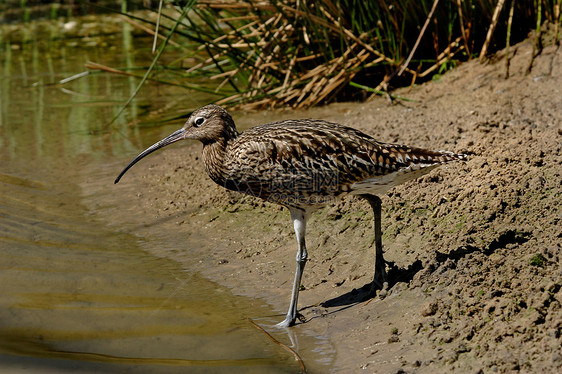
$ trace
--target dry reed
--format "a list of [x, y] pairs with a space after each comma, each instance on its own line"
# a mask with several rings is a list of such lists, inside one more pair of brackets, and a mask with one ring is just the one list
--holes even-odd
[[[483, 61], [490, 52], [509, 45], [510, 41], [521, 39], [531, 29], [536, 28], [540, 35], [540, 23], [543, 18], [558, 25], [560, 0], [518, 0], [458, 0], [452, 1], [422, 0], [415, 2], [396, 1], [330, 0], [315, 1], [307, 0], [201, 0], [193, 7], [177, 30], [173, 41], [187, 51], [195, 49], [189, 60], [199, 60], [186, 68], [181, 78], [188, 80], [193, 77], [207, 77], [217, 96], [216, 104], [253, 109], [282, 106], [304, 108], [341, 99], [351, 99], [387, 90], [391, 82], [395, 85], [413, 84], [417, 81], [443, 72], [460, 61], [472, 58], [475, 50], [480, 50], [479, 57]], [[168, 21], [174, 21], [178, 14], [169, 11], [161, 16]], [[508, 34], [504, 39], [498, 34]]]

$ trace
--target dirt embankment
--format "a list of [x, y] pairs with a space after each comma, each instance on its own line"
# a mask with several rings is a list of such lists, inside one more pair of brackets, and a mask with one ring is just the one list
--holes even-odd
[[[470, 153], [469, 161], [439, 168], [428, 175], [393, 189], [383, 200], [383, 242], [390, 269], [391, 288], [389, 293], [365, 302], [360, 288], [371, 280], [374, 260], [372, 214], [366, 202], [350, 198], [320, 211], [310, 221], [307, 236], [310, 260], [305, 271], [299, 308], [308, 321], [300, 327], [327, 333], [338, 351], [333, 372], [537, 372], [559, 372], [562, 368], [562, 95], [562, 51], [550, 46], [536, 59], [531, 74], [526, 72], [532, 50], [532, 40], [512, 48], [511, 77], [506, 81], [504, 60], [482, 65], [475, 61], [466, 63], [435, 81], [397, 93], [412, 100], [392, 105], [382, 98], [360, 104], [340, 104], [297, 114], [301, 117], [319, 117], [357, 127], [382, 141]], [[296, 244], [287, 212], [278, 207], [222, 190], [206, 177], [200, 159], [200, 144], [191, 144], [152, 156], [151, 171], [137, 182], [139, 208], [161, 222], [167, 222], [174, 233], [194, 240], [203, 238], [207, 252], [199, 254], [203, 274], [246, 295], [264, 298], [283, 314], [288, 305]], [[234, 117], [249, 125], [260, 122], [260, 113], [241, 120], [240, 115]], [[195, 254], [179, 252], [165, 254], [180, 261]], [[292, 113], [280, 113], [277, 119], [290, 117]]]

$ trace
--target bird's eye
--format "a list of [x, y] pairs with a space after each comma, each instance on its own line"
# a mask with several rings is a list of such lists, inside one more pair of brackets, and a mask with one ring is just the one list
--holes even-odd
[[199, 127], [205, 122], [205, 118], [201, 117], [197, 117], [194, 121], [194, 125], [195, 127]]

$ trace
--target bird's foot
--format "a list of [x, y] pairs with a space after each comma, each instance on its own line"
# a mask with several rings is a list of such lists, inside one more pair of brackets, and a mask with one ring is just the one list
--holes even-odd
[[290, 327], [294, 325], [294, 319], [291, 319], [288, 315], [283, 321], [275, 325], [276, 328], [286, 328]]
[[375, 271], [375, 275], [373, 280], [371, 284], [370, 296], [374, 298], [379, 290], [378, 295], [381, 299], [385, 298], [388, 293], [389, 287], [386, 270], [384, 268], [380, 269], [376, 269], [379, 271]]
[[305, 322], [305, 317], [301, 314], [297, 312], [297, 314], [293, 316], [289, 315], [287, 315], [285, 319], [281, 322], [275, 325], [275, 327], [280, 328], [287, 328], [295, 325], [295, 323], [297, 319], [302, 322]]
[[388, 282], [385, 281], [383, 282], [379, 280], [373, 280], [373, 281], [371, 284], [371, 292], [374, 293], [378, 290], [387, 290], [389, 287]]

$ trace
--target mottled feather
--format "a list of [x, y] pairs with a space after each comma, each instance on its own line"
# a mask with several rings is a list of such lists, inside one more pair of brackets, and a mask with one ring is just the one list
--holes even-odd
[[[282, 121], [256, 126], [234, 136], [226, 142], [205, 145], [203, 157], [207, 172], [215, 182], [229, 189], [238, 191], [291, 207], [320, 206], [345, 193], [358, 194], [380, 194], [393, 186], [418, 177], [447, 162], [464, 159], [464, 155], [441, 151], [434, 151], [394, 144], [381, 143], [370, 136], [352, 128], [320, 120], [300, 119]], [[229, 121], [228, 126], [234, 126], [234, 121]], [[231, 128], [228, 134], [235, 134]]]

